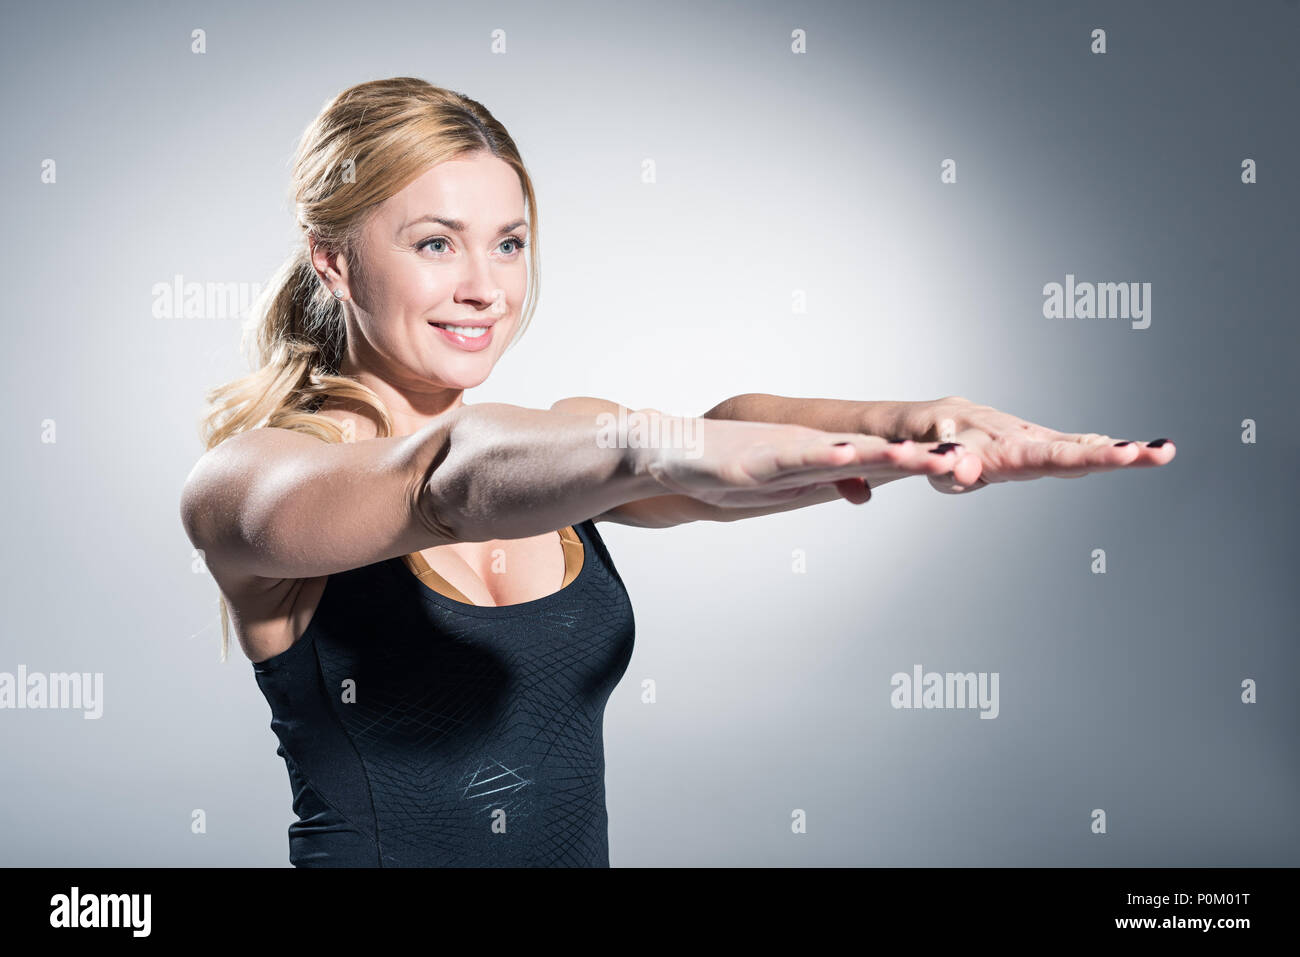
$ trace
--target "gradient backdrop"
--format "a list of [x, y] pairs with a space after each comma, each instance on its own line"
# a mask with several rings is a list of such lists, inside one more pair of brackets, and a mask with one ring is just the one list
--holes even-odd
[[[1300, 6], [1292, 0], [1227, 3], [583, 3], [460, 5], [316, 3], [55, 3], [4, 11], [2, 50], [5, 298], [3, 618], [0, 670], [103, 672], [103, 718], [66, 710], [0, 710], [0, 863], [14, 865], [286, 865], [291, 793], [264, 702], [238, 645], [221, 665], [215, 584], [195, 562], [178, 517], [179, 488], [201, 451], [196, 428], [204, 391], [245, 371], [237, 317], [157, 318], [153, 285], [174, 281], [263, 283], [289, 250], [288, 164], [300, 132], [330, 97], [361, 80], [412, 74], [479, 99], [512, 130], [540, 190], [542, 299], [528, 334], [469, 399], [545, 407], [563, 395], [593, 395], [695, 416], [737, 392], [913, 401], [956, 393], [1058, 429], [1175, 440], [1179, 456], [1166, 469], [998, 486], [949, 498], [919, 479], [886, 486], [864, 507], [838, 502], [739, 523], [648, 530], [601, 525], [637, 616], [637, 651], [606, 712], [611, 863], [631, 865], [1300, 865], [1296, 487], [1300, 469], [1296, 408]], [[892, 708], [890, 676], [924, 670], [999, 673], [1000, 714]], [[1078, 281], [1151, 283], [1151, 322], [1045, 319], [1043, 286]], [[207, 813], [207, 834], [190, 833], [193, 809]], [[793, 810], [807, 812], [807, 834], [791, 833]], [[657, 682], [657, 703], [640, 702], [645, 678]], [[191, 53], [192, 30], [206, 31], [206, 53]]]

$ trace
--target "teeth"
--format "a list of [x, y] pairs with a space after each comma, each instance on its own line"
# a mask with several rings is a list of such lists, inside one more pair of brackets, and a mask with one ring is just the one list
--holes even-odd
[[483, 336], [488, 331], [488, 327], [476, 327], [456, 326], [438, 323], [433, 323], [440, 328], [446, 329], [467, 338], [477, 338]]

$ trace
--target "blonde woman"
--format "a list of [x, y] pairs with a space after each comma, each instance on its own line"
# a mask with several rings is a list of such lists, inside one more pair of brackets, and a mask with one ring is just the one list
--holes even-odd
[[207, 450], [184, 485], [182, 523], [221, 589], [223, 661], [231, 625], [269, 705], [298, 816], [289, 829], [289, 859], [295, 866], [608, 866], [602, 725], [605, 702], [629, 663], [635, 631], [631, 603], [596, 526], [602, 520], [657, 529], [692, 521], [730, 521], [842, 499], [862, 504], [876, 484], [921, 475], [942, 492], [964, 492], [995, 482], [1165, 464], [1175, 452], [1169, 443], [1117, 443], [1098, 435], [1064, 435], [957, 397], [925, 402], [852, 402], [748, 394], [727, 399], [699, 418], [671, 417], [595, 398], [563, 398], [547, 410], [462, 401], [526, 329], [536, 303], [538, 212], [532, 183], [511, 136], [481, 104], [411, 77], [352, 86], [327, 105], [301, 139], [292, 178], [301, 242], [257, 307], [257, 371], [212, 392], [204, 433]]

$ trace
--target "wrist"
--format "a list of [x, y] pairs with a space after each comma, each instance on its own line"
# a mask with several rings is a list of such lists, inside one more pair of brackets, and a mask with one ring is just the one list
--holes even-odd
[[887, 438], [901, 437], [916, 438], [908, 432], [911, 422], [916, 416], [915, 407], [925, 404], [920, 402], [887, 400], [889, 401], [869, 401], [858, 403], [859, 409], [856, 426], [851, 429], [865, 434]]
[[945, 420], [951, 420], [953, 433], [963, 428], [961, 416], [962, 409], [972, 404], [961, 396], [946, 396], [936, 399], [905, 403], [905, 408], [901, 409], [895, 422], [896, 436], [923, 442], [936, 442], [944, 440], [942, 425]]
[[649, 411], [644, 429], [620, 430], [617, 440], [621, 454], [617, 468], [616, 482], [620, 490], [620, 494], [630, 500], [668, 494], [680, 491], [664, 481], [670, 456], [693, 458], [699, 456], [700, 420], [681, 416], [670, 416], [657, 411]]
[[944, 400], [868, 402], [863, 412], [859, 430], [867, 434], [888, 438], [905, 438], [917, 441], [936, 441], [926, 436], [937, 434], [937, 405]]

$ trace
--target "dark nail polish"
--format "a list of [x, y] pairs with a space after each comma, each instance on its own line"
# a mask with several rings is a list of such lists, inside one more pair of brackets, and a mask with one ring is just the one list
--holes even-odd
[[1126, 446], [1132, 442], [1125, 440], [1127, 441], [1122, 441], [1114, 443], [1114, 447], [1119, 447]]
[[905, 438], [891, 438], [887, 440], [891, 444], [903, 444], [909, 440]]
[[1160, 448], [1167, 442], [1171, 440], [1165, 438], [1158, 438], [1147, 443], [1147, 447], [1156, 448]]
[[960, 447], [960, 443], [949, 442], [945, 442], [930, 450], [932, 454], [944, 454], [956, 448]]

